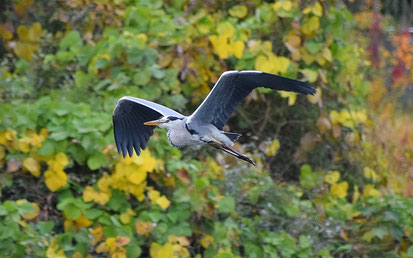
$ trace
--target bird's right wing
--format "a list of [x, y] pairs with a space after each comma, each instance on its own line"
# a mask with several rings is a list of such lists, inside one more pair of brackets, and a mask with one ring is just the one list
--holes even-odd
[[131, 157], [133, 153], [134, 148], [138, 156], [141, 149], [145, 149], [147, 142], [153, 133], [155, 126], [149, 126], [142, 124], [145, 122], [158, 119], [164, 116], [184, 117], [180, 113], [159, 104], [147, 100], [126, 96], [118, 100], [113, 113], [113, 123], [115, 140], [118, 152], [121, 153], [125, 157], [128, 152]]
[[316, 92], [314, 86], [308, 83], [276, 75], [258, 71], [229, 71], [222, 74], [217, 82], [207, 97], [189, 118], [189, 124], [214, 124], [218, 129], [222, 130], [227, 121], [234, 110], [240, 103], [253, 89], [260, 87], [268, 88], [277, 90], [290, 91], [306, 94], [313, 94]]

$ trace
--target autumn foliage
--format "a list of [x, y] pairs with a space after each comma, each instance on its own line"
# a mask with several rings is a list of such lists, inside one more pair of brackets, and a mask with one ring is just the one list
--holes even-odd
[[[412, 35], [390, 15], [381, 14], [368, 0], [360, 10], [353, 12], [341, 1], [332, 0], [222, 1], [72, 0], [68, 1], [16, 0], [6, 2], [0, 13], [0, 257], [156, 257], [413, 257], [413, 123], [412, 114], [413, 52]], [[125, 95], [149, 99], [174, 108], [184, 114], [190, 114], [207, 94], [222, 72], [233, 70], [259, 70], [311, 82], [317, 87], [317, 95], [307, 97], [288, 92], [271, 92], [262, 88], [252, 92], [234, 114], [226, 129], [244, 134], [234, 148], [251, 155], [258, 165], [254, 167], [211, 149], [178, 149], [168, 145], [164, 131], [157, 130], [140, 156], [123, 159], [115, 150], [111, 116], [116, 100]]]

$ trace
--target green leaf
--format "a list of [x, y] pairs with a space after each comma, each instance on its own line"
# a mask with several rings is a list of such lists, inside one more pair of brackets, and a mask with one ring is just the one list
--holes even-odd
[[93, 209], [89, 209], [85, 211], [85, 215], [88, 219], [93, 220], [97, 218], [103, 214], [103, 212], [102, 211], [98, 209], [92, 208]]
[[0, 216], [3, 216], [8, 214], [8, 212], [6, 208], [2, 205], [0, 205]]
[[263, 253], [263, 249], [258, 245], [250, 241], [249, 241], [244, 244], [245, 251], [248, 257], [255, 258], [257, 258], [264, 257]]
[[218, 210], [221, 212], [226, 213], [230, 213], [234, 211], [235, 207], [235, 201], [233, 197], [231, 196], [225, 196], [225, 197], [220, 200], [219, 200], [218, 204], [219, 206]]
[[192, 231], [190, 226], [189, 223], [185, 222], [183, 222], [175, 226], [173, 226], [168, 229], [168, 233], [166, 235], [186, 236], [190, 236], [192, 235]]
[[36, 225], [41, 235], [50, 234], [55, 225], [53, 221], [41, 221], [36, 224]]
[[72, 47], [70, 46], [80, 45], [82, 44], [82, 40], [79, 32], [75, 30], [74, 30], [65, 35], [65, 36], [61, 41], [58, 46], [62, 49], [66, 49]]
[[320, 174], [312, 171], [310, 165], [306, 164], [300, 168], [300, 183], [304, 188], [311, 189], [318, 185], [322, 178]]
[[410, 258], [413, 257], [413, 245], [411, 245], [407, 250], [407, 254], [406, 252], [407, 256], [408, 257]]
[[234, 258], [234, 255], [230, 252], [223, 252], [219, 253], [216, 257], [217, 258]]
[[113, 190], [112, 193], [112, 195], [109, 201], [106, 205], [106, 207], [115, 211], [120, 211], [125, 210], [130, 207], [130, 204], [126, 198], [125, 193], [119, 190]]
[[307, 236], [301, 235], [299, 237], [299, 244], [301, 248], [307, 248], [311, 247], [311, 243], [310, 239]]
[[81, 209], [78, 206], [73, 203], [68, 203], [68, 204], [64, 206], [63, 211], [67, 219], [72, 220], [74, 220], [80, 217], [82, 212], [81, 213]]
[[126, 252], [127, 258], [131, 258], [140, 257], [140, 256], [142, 252], [141, 248], [136, 244], [132, 243], [130, 244], [128, 244], [126, 248]]
[[43, 143], [41, 147], [38, 150], [38, 154], [45, 156], [49, 155], [53, 153], [55, 149], [54, 145], [54, 141], [50, 139], [46, 139]]
[[305, 45], [305, 46], [310, 53], [314, 54], [320, 51], [323, 47], [323, 43], [319, 43], [314, 41], [308, 41]]
[[87, 161], [87, 166], [88, 164], [89, 169], [94, 170], [95, 170], [101, 167], [107, 163], [106, 158], [104, 154], [100, 152], [95, 152], [89, 157]]
[[195, 181], [195, 185], [198, 191], [200, 191], [206, 187], [209, 186], [209, 181], [207, 177], [201, 177], [199, 178]]
[[377, 227], [372, 230], [373, 235], [379, 238], [380, 239], [384, 239], [382, 238], [388, 234], [388, 231], [386, 227], [382, 226], [383, 227]]
[[137, 72], [133, 77], [133, 81], [136, 85], [143, 86], [147, 84], [150, 80], [151, 76], [151, 72], [149, 70], [145, 69], [144, 70]]
[[24, 202], [18, 206], [18, 210], [21, 215], [22, 213], [22, 215], [31, 213], [35, 212], [35, 210], [34, 206], [30, 203], [26, 201]]

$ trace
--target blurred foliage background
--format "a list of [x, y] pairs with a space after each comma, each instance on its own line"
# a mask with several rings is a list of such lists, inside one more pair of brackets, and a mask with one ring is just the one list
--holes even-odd
[[[274, 1], [100, 0], [3, 0], [0, 7], [0, 257], [7, 257], [266, 257], [413, 257], [413, 125], [412, 110], [413, 57], [411, 1], [278, 0]], [[117, 99], [125, 95], [140, 97], [172, 107], [184, 114], [190, 114], [205, 97], [222, 72], [235, 69], [259, 70], [308, 81], [317, 86], [318, 95], [306, 97], [284, 92], [254, 91], [230, 118], [227, 130], [244, 133], [236, 147], [258, 161], [254, 167], [211, 149], [178, 149], [170, 147], [162, 130], [157, 131], [140, 157], [122, 159], [115, 151], [111, 120], [111, 114]]]

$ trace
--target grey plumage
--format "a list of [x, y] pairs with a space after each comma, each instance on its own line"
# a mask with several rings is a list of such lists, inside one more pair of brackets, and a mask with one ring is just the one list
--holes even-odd
[[315, 87], [308, 83], [257, 71], [231, 71], [223, 73], [207, 97], [191, 116], [187, 117], [173, 110], [150, 101], [132, 97], [123, 97], [116, 104], [113, 115], [114, 132], [117, 149], [124, 157], [128, 154], [132, 156], [134, 148], [138, 156], [141, 149], [145, 149], [147, 141], [153, 133], [154, 125], [167, 129], [168, 140], [172, 145], [180, 147], [188, 145], [200, 145], [207, 144], [253, 164], [255, 163], [246, 156], [231, 149], [233, 142], [238, 139], [239, 134], [222, 131], [231, 114], [244, 98], [254, 89], [259, 87], [296, 92], [306, 94], [315, 94]]

